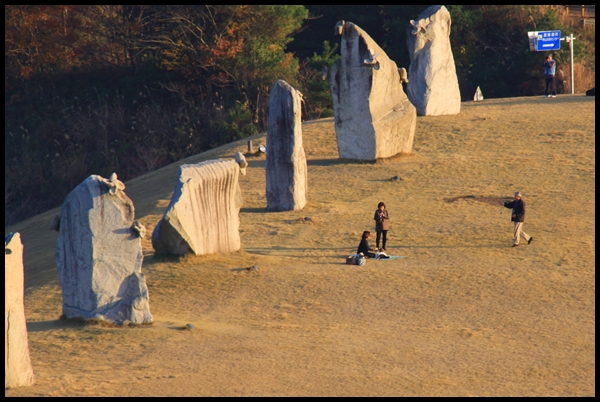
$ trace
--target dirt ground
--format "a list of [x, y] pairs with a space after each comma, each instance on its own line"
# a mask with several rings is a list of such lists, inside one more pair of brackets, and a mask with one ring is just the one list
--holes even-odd
[[[552, 100], [539, 97], [495, 99], [464, 103], [458, 116], [418, 117], [413, 153], [370, 164], [338, 159], [333, 119], [305, 122], [302, 131], [308, 166], [308, 204], [302, 211], [266, 213], [264, 156], [248, 156], [248, 173], [240, 179], [244, 200], [241, 212], [242, 251], [228, 255], [155, 258], [149, 238], [144, 241], [144, 266], [155, 324], [132, 329], [60, 320], [62, 299], [54, 258], [57, 233], [46, 229], [58, 208], [4, 230], [21, 232], [25, 250], [26, 290], [25, 302], [31, 357], [37, 384], [5, 391], [5, 396], [542, 396], [595, 396], [595, 97], [564, 95]], [[151, 232], [161, 217], [173, 191], [178, 163], [128, 182], [125, 191], [135, 204], [137, 216]], [[345, 256], [355, 252], [363, 230], [374, 230], [373, 214], [380, 200], [387, 204], [391, 220], [387, 253], [405, 258], [383, 261], [368, 260], [365, 266], [345, 265]], [[524, 228], [535, 240], [513, 249], [510, 210], [500, 207], [518, 189], [528, 206]], [[181, 161], [191, 163], [247, 152], [245, 139]], [[264, 133], [253, 137], [254, 145], [266, 143]], [[259, 272], [245, 269], [257, 264]], [[189, 322], [196, 330], [184, 329]]]

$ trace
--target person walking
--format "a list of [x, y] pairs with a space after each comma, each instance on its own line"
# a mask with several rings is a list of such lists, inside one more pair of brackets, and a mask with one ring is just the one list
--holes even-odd
[[556, 97], [556, 86], [555, 79], [556, 65], [556, 61], [552, 59], [552, 54], [547, 55], [545, 62], [543, 64], [543, 70], [545, 81], [545, 98], [552, 97]]
[[512, 247], [518, 246], [520, 237], [523, 237], [529, 245], [534, 238], [523, 231], [523, 227], [525, 212], [525, 203], [522, 199], [522, 195], [521, 192], [515, 192], [514, 197], [514, 201], [504, 202], [504, 207], [508, 208], [512, 208], [512, 212], [511, 221], [514, 222], [514, 238]]
[[378, 205], [378, 209], [375, 211], [374, 218], [376, 225], [375, 229], [377, 234], [376, 239], [376, 248], [379, 249], [380, 240], [382, 240], [381, 252], [386, 250], [387, 237], [387, 233], [389, 229], [389, 215], [384, 202], [380, 202]]

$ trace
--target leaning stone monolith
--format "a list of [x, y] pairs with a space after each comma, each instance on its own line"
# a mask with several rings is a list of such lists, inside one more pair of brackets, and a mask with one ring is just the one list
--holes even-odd
[[141, 271], [143, 258], [141, 242], [142, 226], [134, 221], [134, 207], [132, 202], [123, 191], [125, 187], [114, 174], [108, 180], [97, 175], [91, 175], [73, 190], [66, 198], [62, 206], [60, 216], [59, 234], [56, 244], [56, 259], [63, 296], [63, 313], [68, 318], [99, 319], [118, 324], [129, 322], [133, 324], [145, 324], [153, 322], [149, 307], [149, 298], [145, 278]]
[[28, 386], [34, 384], [34, 377], [29, 352], [27, 331], [24, 307], [24, 281], [23, 248], [19, 232], [14, 232], [5, 236], [5, 389], [23, 386]]
[[277, 211], [300, 210], [307, 204], [307, 164], [304, 150], [302, 144], [301, 110], [302, 94], [283, 80], [278, 80], [271, 90], [268, 102], [268, 119], [266, 167], [266, 194], [268, 211]]
[[178, 174], [178, 180], [171, 200], [161, 220], [154, 229], [152, 236], [152, 244], [158, 254], [184, 255], [189, 252], [198, 255], [235, 252], [241, 248], [239, 229], [239, 211], [243, 201], [239, 184], [240, 171], [243, 163], [232, 160], [217, 159], [194, 164], [181, 165]]
[[407, 87], [408, 97], [417, 110], [417, 114], [421, 116], [450, 115], [460, 113], [461, 99], [455, 65], [450, 42], [451, 17], [445, 6], [435, 5], [428, 8], [420, 14], [417, 20], [411, 20], [407, 30], [407, 42], [410, 60], [409, 73], [409, 81]]
[[367, 160], [390, 157], [401, 152], [411, 153], [416, 125], [416, 112], [403, 90], [397, 66], [367, 33], [351, 22], [339, 21], [334, 32], [342, 35], [341, 46], [341, 58], [330, 68], [329, 81], [333, 102], [338, 151], [340, 158]]

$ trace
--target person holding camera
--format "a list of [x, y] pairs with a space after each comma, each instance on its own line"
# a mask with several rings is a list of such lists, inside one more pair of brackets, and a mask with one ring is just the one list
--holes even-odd
[[374, 219], [376, 222], [376, 234], [377, 232], [376, 241], [376, 248], [379, 248], [380, 241], [382, 238], [382, 247], [380, 251], [386, 251], [387, 233], [389, 229], [389, 215], [384, 202], [380, 202], [378, 205], [378, 208], [375, 212]]
[[511, 221], [514, 222], [514, 239], [512, 247], [515, 247], [519, 245], [519, 238], [522, 237], [526, 240], [529, 245], [532, 242], [533, 238], [529, 235], [523, 231], [523, 225], [525, 213], [525, 204], [521, 196], [522, 196], [521, 192], [515, 192], [514, 201], [504, 202], [504, 207], [508, 208], [512, 208], [512, 214]]
[[543, 71], [545, 79], [545, 98], [552, 97], [556, 97], [556, 86], [555, 82], [556, 62], [552, 58], [551, 54], [546, 57], [545, 63], [544, 61], [543, 66]]

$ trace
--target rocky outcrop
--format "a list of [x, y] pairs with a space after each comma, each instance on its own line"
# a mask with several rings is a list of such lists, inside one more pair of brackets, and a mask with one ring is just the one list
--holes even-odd
[[274, 211], [300, 210], [307, 204], [307, 164], [304, 150], [302, 144], [301, 110], [302, 94], [293, 88], [283, 80], [279, 80], [273, 85], [268, 102], [268, 121], [266, 167], [266, 187], [267, 211]]
[[99, 319], [118, 324], [129, 322], [136, 324], [145, 324], [153, 322], [149, 307], [149, 299], [145, 278], [141, 271], [143, 259], [140, 234], [143, 236], [143, 225], [134, 221], [134, 207], [132, 202], [122, 190], [126, 187], [114, 175], [108, 180], [96, 175], [90, 176], [74, 189], [66, 198], [62, 206], [60, 216], [59, 234], [56, 244], [56, 259], [63, 296], [63, 313], [68, 318]]
[[29, 353], [27, 331], [24, 307], [24, 280], [23, 247], [19, 233], [10, 233], [5, 238], [5, 388], [12, 388], [22, 386], [28, 386], [34, 384], [34, 376]]
[[339, 21], [334, 32], [341, 34], [341, 58], [329, 71], [329, 81], [333, 102], [338, 150], [340, 158], [367, 160], [390, 157], [401, 152], [411, 152], [416, 125], [416, 111], [403, 91], [399, 72], [395, 62], [391, 60], [370, 36], [358, 26], [350, 22]]
[[411, 20], [407, 30], [407, 39], [410, 61], [407, 89], [409, 99], [416, 108], [418, 115], [423, 116], [448, 115], [460, 113], [461, 99], [455, 65], [450, 43], [451, 18], [447, 8], [438, 4], [427, 8], [416, 20]]
[[156, 253], [165, 254], [183, 255], [189, 252], [198, 255], [234, 252], [240, 249], [241, 245], [239, 230], [239, 211], [243, 201], [239, 181], [241, 165], [233, 160], [216, 159], [194, 164], [185, 164], [180, 167], [174, 193], [161, 221], [156, 226], [152, 235], [152, 243]]

